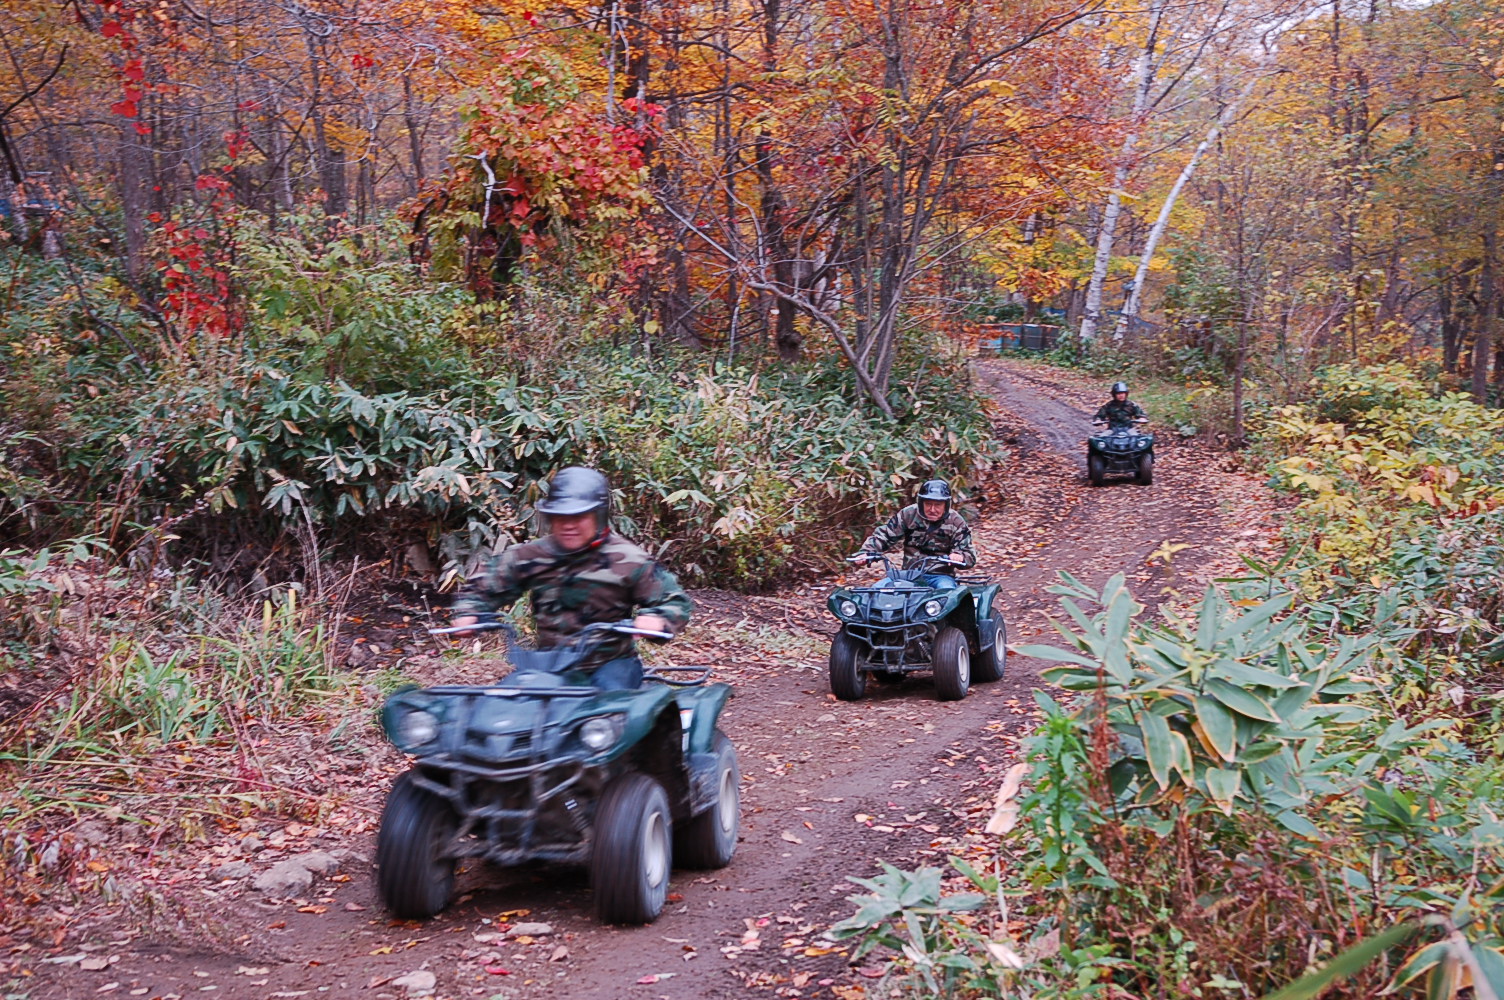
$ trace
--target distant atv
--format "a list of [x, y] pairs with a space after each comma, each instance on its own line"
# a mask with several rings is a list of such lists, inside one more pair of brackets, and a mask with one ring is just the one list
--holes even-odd
[[[1154, 454], [1153, 449], [1155, 439], [1153, 435], [1139, 432], [1132, 424], [1148, 422], [1143, 417], [1130, 423], [1116, 423], [1106, 433], [1091, 436], [1088, 440], [1088, 479], [1093, 486], [1102, 486], [1107, 475], [1131, 475], [1139, 485], [1150, 486], [1153, 481]], [[1106, 421], [1092, 421], [1096, 425], [1102, 425]]]
[[908, 570], [897, 570], [885, 556], [880, 556], [886, 570], [884, 581], [877, 586], [840, 588], [828, 597], [828, 608], [843, 626], [833, 639], [829, 657], [829, 678], [832, 692], [841, 700], [856, 701], [864, 696], [868, 675], [881, 682], [898, 682], [907, 674], [931, 670], [940, 701], [964, 698], [973, 679], [979, 682], [993, 682], [1004, 676], [1006, 631], [1001, 609], [996, 605], [999, 586], [982, 577], [959, 577], [957, 588], [941, 589], [922, 585], [917, 579], [936, 567], [953, 565], [946, 560], [927, 557]]
[[449, 904], [457, 860], [472, 857], [510, 866], [536, 861], [588, 864], [599, 919], [611, 923], [647, 923], [656, 919], [664, 905], [671, 863], [692, 868], [721, 868], [731, 861], [739, 835], [739, 770], [734, 747], [716, 724], [731, 690], [725, 683], [706, 683], [710, 668], [656, 668], [640, 690], [601, 691], [575, 668], [610, 633], [663, 636], [633, 628], [630, 621], [588, 625], [570, 646], [541, 650], [521, 648], [511, 627], [491, 622], [476, 627], [507, 629], [513, 673], [494, 685], [414, 688], [395, 693], [383, 707], [382, 723], [393, 744], [414, 757], [411, 769], [397, 779], [385, 803], [377, 844], [378, 887], [387, 905], [397, 917], [425, 919]]

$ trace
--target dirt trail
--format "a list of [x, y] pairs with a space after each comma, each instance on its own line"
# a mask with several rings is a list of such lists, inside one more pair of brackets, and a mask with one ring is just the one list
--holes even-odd
[[[937, 703], [928, 679], [869, 689], [868, 700], [847, 705], [829, 697], [822, 652], [831, 627], [823, 613], [823, 586], [768, 599], [701, 593], [695, 630], [703, 643], [724, 635], [726, 674], [738, 690], [724, 717], [745, 773], [743, 839], [731, 867], [717, 873], [676, 872], [666, 914], [649, 928], [611, 929], [595, 924], [583, 875], [569, 869], [465, 874], [461, 902], [428, 924], [392, 924], [385, 918], [365, 863], [374, 838], [335, 845], [359, 852], [343, 864], [348, 881], [321, 883], [308, 895], [330, 901], [301, 913], [293, 903], [266, 904], [252, 891], [214, 903], [227, 919], [254, 924], [239, 955], [127, 944], [115, 964], [95, 973], [71, 967], [44, 972], [30, 983], [35, 1000], [89, 995], [113, 981], [120, 995], [241, 998], [406, 997], [390, 980], [418, 969], [434, 973], [438, 997], [621, 998], [856, 997], [863, 979], [841, 953], [826, 953], [818, 933], [850, 912], [845, 876], [873, 874], [878, 858], [903, 866], [943, 862], [947, 846], [984, 821], [985, 794], [967, 793], [1007, 767], [999, 734], [1018, 734], [1028, 721], [1040, 664], [1012, 655], [1003, 681], [978, 687], [961, 703]], [[1225, 509], [1245, 483], [1188, 447], [1165, 447], [1152, 488], [1123, 484], [1094, 490], [1085, 483], [1079, 459], [1089, 411], [1079, 386], [1033, 366], [997, 359], [977, 366], [1005, 410], [998, 433], [1017, 445], [1008, 467], [981, 499], [980, 570], [1003, 580], [1011, 642], [1045, 641], [1045, 612], [1055, 606], [1045, 589], [1062, 569], [1094, 584], [1123, 569], [1144, 597], [1191, 582], [1145, 564], [1166, 541], [1186, 544], [1173, 565], [1205, 567], [1224, 555], [1244, 527]], [[528, 943], [477, 940], [496, 926], [485, 922], [517, 909], [554, 930]], [[730, 654], [738, 635], [755, 635], [787, 652], [747, 663]]]

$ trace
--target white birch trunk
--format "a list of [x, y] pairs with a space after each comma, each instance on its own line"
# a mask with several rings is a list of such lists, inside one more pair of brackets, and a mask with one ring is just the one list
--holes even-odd
[[1142, 300], [1142, 291], [1147, 278], [1147, 273], [1158, 244], [1167, 228], [1173, 209], [1184, 187], [1193, 175], [1202, 157], [1235, 116], [1243, 101], [1249, 96], [1260, 77], [1254, 76], [1238, 95], [1223, 109], [1180, 173], [1165, 200], [1144, 245], [1127, 298], [1118, 321], [1113, 338], [1115, 344], [1123, 341], [1133, 320], [1137, 318]]
[[1080, 333], [1083, 342], [1095, 340], [1102, 318], [1103, 295], [1114, 243], [1116, 226], [1122, 209], [1122, 190], [1128, 179], [1132, 158], [1160, 62], [1154, 57], [1166, 0], [1153, 0], [1150, 9], [1150, 21], [1145, 43], [1135, 65], [1135, 87], [1132, 111], [1133, 127], [1122, 143], [1113, 177], [1113, 186], [1109, 194], [1098, 233], [1092, 274], [1088, 286]]

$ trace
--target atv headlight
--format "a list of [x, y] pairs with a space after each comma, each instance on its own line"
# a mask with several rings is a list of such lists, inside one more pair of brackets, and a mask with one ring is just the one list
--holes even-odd
[[599, 716], [588, 719], [580, 726], [578, 733], [581, 743], [588, 749], [594, 752], [600, 752], [615, 744], [621, 737], [624, 727], [624, 716], [620, 714]]
[[838, 608], [839, 613], [842, 618], [853, 618], [857, 617], [859, 609], [853, 601], [848, 600], [844, 600], [839, 603]]
[[928, 600], [922, 606], [922, 610], [927, 617], [933, 618], [937, 616], [941, 613], [943, 607], [941, 602], [937, 600]]
[[439, 730], [439, 720], [433, 713], [420, 709], [405, 713], [397, 719], [394, 735], [394, 741], [402, 750], [414, 750], [431, 742], [437, 737]]

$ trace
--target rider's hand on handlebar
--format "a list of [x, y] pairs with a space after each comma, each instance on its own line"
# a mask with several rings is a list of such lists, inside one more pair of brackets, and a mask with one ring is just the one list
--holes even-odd
[[965, 556], [960, 553], [950, 553], [946, 558], [953, 564], [959, 565], [965, 562]]
[[477, 616], [471, 615], [455, 618], [452, 623], [452, 626], [460, 631], [449, 633], [458, 637], [464, 637], [477, 634], [469, 628], [478, 624], [480, 620]]
[[669, 633], [669, 626], [667, 620], [658, 615], [640, 614], [635, 617], [632, 624], [634, 628], [650, 632]]
[[848, 561], [855, 563], [857, 565], [864, 565], [875, 560], [877, 557], [870, 553], [866, 552], [858, 552], [848, 557]]

